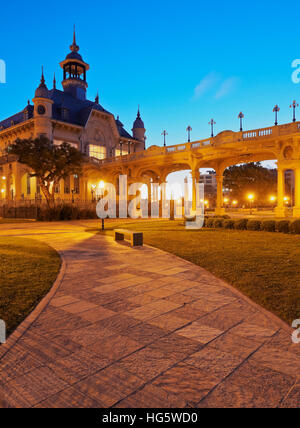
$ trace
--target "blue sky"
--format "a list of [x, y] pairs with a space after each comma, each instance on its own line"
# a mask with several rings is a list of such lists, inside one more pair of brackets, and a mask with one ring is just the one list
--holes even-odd
[[245, 128], [249, 129], [269, 126], [274, 122], [273, 106], [278, 103], [281, 108], [279, 119], [281, 123], [291, 121], [291, 112], [289, 106], [293, 99], [300, 101], [300, 86], [291, 81], [292, 61], [300, 57], [299, 3], [286, 4], [276, 0], [260, 2], [255, 0], [251, 2], [223, 1], [208, 2], [188, 0], [184, 1], [102, 1], [42, 2], [33, 0], [29, 3], [24, 1], [6, 2], [1, 7], [1, 22], [0, 31], [1, 43], [0, 58], [7, 63], [7, 84], [0, 84], [1, 109], [0, 117], [4, 118], [24, 108], [28, 98], [32, 99], [40, 77], [41, 64], [44, 64], [46, 81], [51, 88], [54, 71], [58, 82], [62, 81], [62, 72], [59, 65], [69, 51], [74, 22], [77, 28], [77, 41], [84, 59], [92, 67], [88, 73], [88, 96], [93, 100], [99, 88], [101, 104], [115, 115], [119, 114], [126, 128], [130, 130], [139, 104], [147, 130], [148, 145], [162, 144], [161, 132], [166, 129], [168, 133], [168, 144], [178, 144], [186, 140], [186, 126], [192, 125], [192, 140], [207, 138], [210, 132], [208, 121], [213, 117], [216, 122], [216, 133], [226, 129], [238, 130], [238, 113], [242, 110], [245, 115]]

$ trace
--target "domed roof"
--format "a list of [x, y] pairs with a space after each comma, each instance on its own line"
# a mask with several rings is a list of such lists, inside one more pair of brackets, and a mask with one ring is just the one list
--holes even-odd
[[133, 129], [135, 129], [139, 128], [144, 129], [144, 123], [141, 118], [139, 109], [137, 115], [136, 121], [135, 119], [133, 126]]
[[82, 56], [78, 53], [76, 52], [73, 52], [69, 53], [66, 57], [66, 59], [75, 59], [83, 62]]
[[47, 87], [45, 83], [44, 75], [43, 74], [43, 69], [42, 71], [41, 82], [38, 88], [36, 89], [35, 94], [35, 98], [49, 98], [49, 92]]

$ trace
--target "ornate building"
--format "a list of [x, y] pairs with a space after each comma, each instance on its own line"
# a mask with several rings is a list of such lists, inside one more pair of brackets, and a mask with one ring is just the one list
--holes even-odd
[[[33, 105], [28, 101], [28, 105], [20, 112], [0, 122], [0, 200], [21, 200], [43, 198], [35, 178], [30, 177], [30, 171], [11, 157], [6, 155], [6, 147], [17, 138], [21, 139], [43, 135], [58, 145], [64, 142], [68, 142], [86, 155], [95, 163], [102, 159], [145, 150], [145, 128], [139, 112], [133, 125], [132, 136], [125, 130], [119, 118], [115, 119], [114, 115], [103, 108], [99, 103], [99, 95], [96, 96], [95, 101], [91, 101], [86, 98], [88, 65], [80, 55], [74, 31], [73, 43], [70, 47], [70, 52], [60, 64], [63, 71], [62, 91], [56, 88], [56, 81], [54, 76], [53, 89], [49, 90], [46, 85], [43, 73], [40, 84], [36, 90], [32, 101]], [[77, 198], [83, 200], [88, 200], [92, 198], [90, 190], [89, 168], [85, 167], [83, 177], [73, 176], [61, 183], [56, 190], [57, 197], [65, 200]]]

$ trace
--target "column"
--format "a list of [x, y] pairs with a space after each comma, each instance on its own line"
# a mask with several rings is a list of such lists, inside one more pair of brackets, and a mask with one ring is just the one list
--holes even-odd
[[197, 206], [197, 185], [199, 182], [200, 178], [200, 174], [199, 170], [196, 170], [192, 172], [192, 187], [193, 185], [192, 194], [192, 209], [195, 213]]
[[19, 169], [18, 165], [16, 165], [14, 169], [15, 173], [14, 172], [15, 184], [15, 201], [19, 201], [21, 200], [22, 190], [22, 181], [21, 183], [22, 177], [21, 172]]
[[152, 183], [150, 180], [147, 184], [148, 194], [148, 217], [151, 218], [151, 208], [152, 192]]
[[300, 166], [294, 170], [295, 172], [295, 205], [293, 211], [293, 216], [295, 217], [299, 217], [300, 219]]
[[223, 173], [219, 173], [216, 175], [217, 187], [217, 202], [216, 204], [215, 215], [222, 215], [225, 213], [225, 209], [223, 206]]
[[278, 168], [277, 190], [277, 206], [275, 210], [276, 217], [285, 217], [286, 215], [286, 209], [284, 205], [285, 184], [285, 170], [282, 168]]

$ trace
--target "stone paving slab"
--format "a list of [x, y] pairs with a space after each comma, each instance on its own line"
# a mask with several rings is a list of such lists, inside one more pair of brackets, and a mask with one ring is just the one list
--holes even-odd
[[4, 224], [1, 235], [27, 236], [47, 242], [59, 251], [64, 260], [64, 270], [60, 285], [36, 318], [26, 320], [16, 341], [13, 334], [10, 340], [11, 348], [0, 346], [0, 407], [151, 407], [158, 408], [181, 407], [300, 407], [300, 345], [292, 345], [290, 329], [284, 323], [251, 302], [222, 281], [203, 269], [175, 256], [150, 247], [134, 248], [115, 242], [110, 237], [88, 234], [84, 224], [75, 222], [60, 224], [23, 224], [15, 228]]

